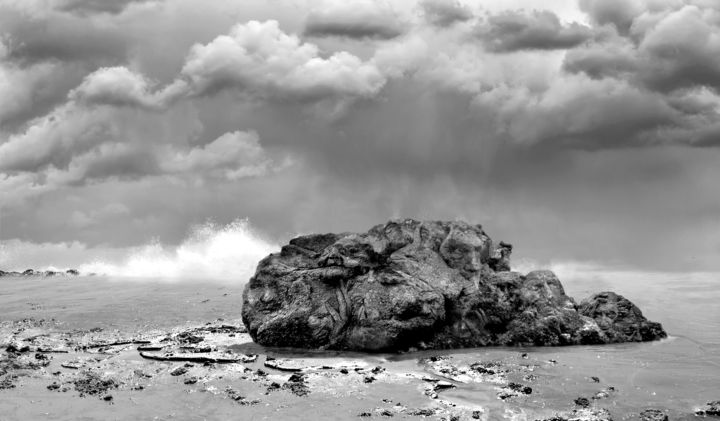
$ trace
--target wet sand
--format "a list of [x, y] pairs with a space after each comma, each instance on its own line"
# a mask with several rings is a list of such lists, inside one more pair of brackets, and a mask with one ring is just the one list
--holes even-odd
[[[563, 348], [495, 348], [407, 353], [398, 355], [319, 352], [267, 349], [253, 344], [238, 320], [241, 286], [208, 282], [133, 282], [100, 278], [36, 278], [4, 280], [0, 301], [0, 340], [4, 347], [28, 345], [28, 351], [4, 350], [0, 359], [17, 361], [4, 377], [15, 387], [0, 389], [0, 420], [130, 419], [185, 420], [220, 419], [359, 419], [396, 417], [402, 419], [499, 419], [536, 420], [578, 409], [574, 399], [586, 397], [591, 408], [606, 408], [616, 420], [638, 419], [642, 409], [659, 408], [676, 420], [698, 419], [692, 413], [706, 402], [720, 398], [720, 356], [714, 338], [680, 336], [677, 329], [669, 328], [670, 339], [655, 343]], [[211, 363], [144, 359], [137, 347], [157, 356], [221, 357], [235, 362]], [[693, 324], [686, 331], [705, 331]]]

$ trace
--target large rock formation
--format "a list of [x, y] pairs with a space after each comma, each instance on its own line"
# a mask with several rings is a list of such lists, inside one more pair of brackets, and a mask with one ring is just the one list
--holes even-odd
[[639, 309], [625, 298], [611, 292], [598, 293], [578, 304], [566, 295], [560, 282], [551, 271], [534, 271], [525, 275], [509, 271], [510, 244], [494, 244], [480, 226], [459, 222], [426, 222], [403, 220], [379, 225], [362, 234], [326, 234], [298, 237], [260, 262], [255, 275], [246, 286], [243, 296], [242, 318], [253, 339], [264, 346], [384, 351], [401, 350], [411, 348], [448, 348], [499, 345], [556, 345], [589, 344], [655, 340], [666, 336], [660, 324], [646, 320]]

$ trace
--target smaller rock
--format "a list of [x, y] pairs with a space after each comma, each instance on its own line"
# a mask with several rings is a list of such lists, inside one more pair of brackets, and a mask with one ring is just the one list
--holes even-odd
[[471, 415], [473, 419], [480, 419], [482, 414], [482, 411], [476, 410], [474, 410]]
[[113, 400], [113, 396], [111, 395], [107, 395], [103, 397], [103, 400], [109, 402]]
[[366, 383], [371, 383], [375, 381], [376, 380], [375, 377], [371, 376], [365, 376], [363, 380], [365, 384]]
[[427, 417], [432, 416], [436, 413], [433, 409], [425, 408], [422, 409], [417, 409], [410, 411], [409, 410], [409, 415]]
[[720, 416], [720, 400], [716, 401], [709, 402], [702, 408], [696, 411], [695, 414], [699, 416]]
[[193, 376], [194, 377], [190, 377], [184, 380], [184, 384], [189, 385], [195, 384], [198, 382], [198, 378]]
[[648, 409], [640, 412], [640, 421], [668, 421], [669, 419], [667, 414], [660, 410], [656, 409]]
[[587, 398], [583, 397], [579, 397], [575, 399], [574, 402], [576, 405], [581, 407], [586, 408], [590, 406], [590, 402]]
[[597, 383], [601, 382], [600, 381], [599, 377], [593, 376], [592, 375], [591, 379], [593, 382]]
[[13, 383], [13, 379], [9, 376], [4, 379], [0, 380], [0, 390], [9, 389], [15, 388], [17, 386]]
[[173, 376], [179, 376], [187, 373], [188, 371], [188, 369], [187, 368], [183, 366], [179, 366], [170, 371], [170, 374]]
[[24, 353], [30, 351], [30, 347], [26, 344], [22, 344], [18, 342], [14, 341], [12, 342], [11, 342], [7, 345], [6, 350], [9, 353]]
[[441, 380], [436, 382], [434, 388], [435, 390], [439, 390], [448, 389], [456, 387], [454, 384], [446, 381]]

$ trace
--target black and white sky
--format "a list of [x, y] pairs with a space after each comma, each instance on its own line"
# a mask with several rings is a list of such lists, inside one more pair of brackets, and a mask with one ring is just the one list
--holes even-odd
[[128, 250], [157, 240], [169, 246], [184, 242], [190, 227], [211, 220], [220, 226], [247, 217], [256, 236], [273, 245], [299, 233], [364, 230], [389, 218], [460, 219], [482, 224], [493, 238], [513, 242], [518, 259], [593, 263], [655, 271], [720, 270], [720, 2], [713, 0], [0, 0], [0, 266], [50, 265], [63, 267], [97, 257], [122, 256]]

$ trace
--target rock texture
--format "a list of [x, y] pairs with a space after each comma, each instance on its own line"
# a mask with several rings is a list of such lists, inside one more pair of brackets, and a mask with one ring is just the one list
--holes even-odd
[[622, 296], [609, 292], [598, 293], [578, 304], [566, 294], [560, 281], [551, 271], [534, 271], [525, 275], [510, 271], [511, 244], [493, 242], [480, 226], [459, 222], [427, 222], [403, 220], [375, 226], [366, 233], [322, 234], [294, 238], [277, 253], [263, 259], [244, 291], [242, 317], [252, 337], [257, 343], [267, 346], [375, 351], [393, 351], [411, 348], [450, 348], [498, 345], [556, 345], [589, 344], [655, 340], [666, 336], [660, 324], [646, 320], [638, 308]]

